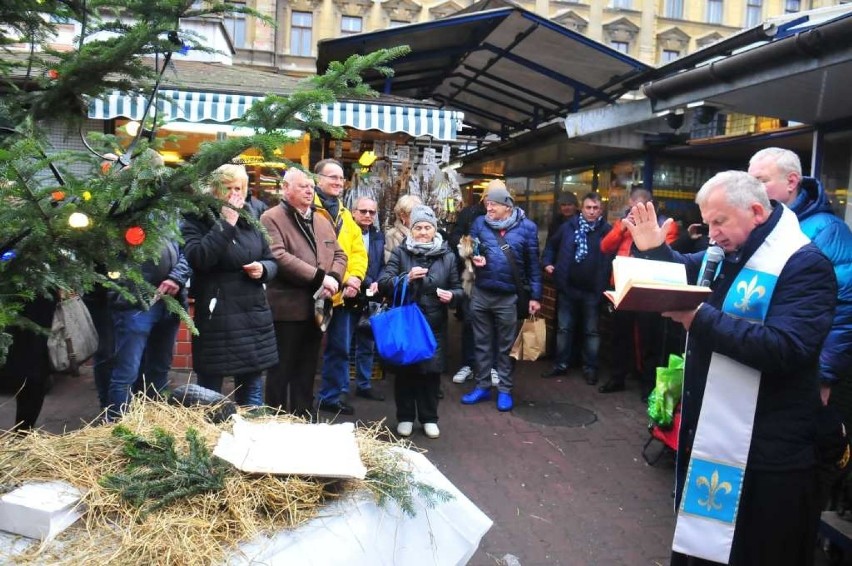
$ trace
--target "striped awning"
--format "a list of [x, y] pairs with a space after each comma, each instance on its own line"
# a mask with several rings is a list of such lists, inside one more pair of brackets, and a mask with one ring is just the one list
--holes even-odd
[[[378, 130], [388, 133], [405, 133], [414, 137], [429, 136], [439, 140], [455, 140], [464, 116], [462, 112], [419, 106], [391, 105], [363, 102], [339, 102], [321, 106], [322, 119], [330, 125], [348, 127], [359, 130]], [[158, 118], [167, 122], [177, 120], [196, 122], [208, 121], [225, 123], [240, 119], [252, 104], [263, 97], [258, 96], [167, 90], [161, 90], [156, 104]], [[147, 100], [145, 96], [132, 96], [115, 91], [105, 97], [90, 100], [88, 118], [105, 120], [122, 117], [137, 121], [142, 118]]]

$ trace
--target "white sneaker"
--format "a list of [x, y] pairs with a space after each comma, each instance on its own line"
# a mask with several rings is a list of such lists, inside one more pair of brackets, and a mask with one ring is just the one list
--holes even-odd
[[431, 439], [437, 439], [440, 435], [440, 431], [437, 423], [424, 423], [423, 426], [424, 435]]
[[496, 369], [492, 368], [491, 371], [491, 382], [492, 386], [497, 387], [500, 383], [500, 379], [498, 373]]
[[397, 431], [398, 435], [402, 437], [408, 437], [412, 435], [413, 429], [413, 422], [408, 421], [398, 422]]
[[456, 372], [452, 379], [453, 383], [461, 384], [467, 381], [472, 375], [472, 368], [469, 366], [463, 366]]

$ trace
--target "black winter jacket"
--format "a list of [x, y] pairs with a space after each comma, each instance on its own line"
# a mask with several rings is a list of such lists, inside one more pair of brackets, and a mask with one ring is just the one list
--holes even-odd
[[[427, 254], [414, 254], [408, 251], [403, 243], [394, 250], [379, 278], [379, 291], [389, 302], [393, 300], [394, 282], [397, 276], [407, 277], [408, 272], [415, 266], [428, 268], [429, 272], [424, 278], [416, 280], [408, 285], [408, 297], [419, 306], [434, 333], [438, 347], [432, 359], [419, 363], [418, 373], [439, 373], [443, 370], [445, 353], [443, 337], [446, 331], [448, 316], [448, 306], [454, 305], [462, 298], [463, 292], [457, 269], [455, 256], [444, 243], [438, 250]], [[437, 288], [453, 292], [453, 297], [449, 304], [441, 303], [437, 295]]]
[[[194, 322], [200, 334], [193, 337], [192, 347], [194, 371], [203, 376], [220, 377], [259, 372], [279, 362], [272, 317], [263, 284], [277, 274], [277, 265], [272, 256], [264, 235], [242, 218], [233, 226], [221, 220], [213, 222], [211, 218], [187, 217], [182, 227], [185, 254], [193, 272], [191, 295], [195, 300]], [[250, 279], [241, 266], [258, 261], [264, 266], [264, 275], [259, 279]]]

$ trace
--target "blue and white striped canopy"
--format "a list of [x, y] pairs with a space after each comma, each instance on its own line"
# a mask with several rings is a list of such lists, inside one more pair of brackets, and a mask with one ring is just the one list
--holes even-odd
[[[339, 102], [321, 106], [322, 119], [331, 125], [348, 127], [359, 130], [378, 130], [388, 133], [402, 132], [415, 137], [430, 136], [439, 140], [455, 141], [464, 116], [463, 112], [418, 106], [402, 106], [363, 102]], [[211, 122], [227, 123], [241, 118], [252, 104], [263, 97], [256, 96], [171, 90], [161, 90], [156, 104], [158, 118], [167, 121]], [[137, 121], [142, 118], [147, 100], [145, 96], [132, 96], [115, 91], [107, 96], [90, 100], [88, 118], [105, 120], [122, 117]]]

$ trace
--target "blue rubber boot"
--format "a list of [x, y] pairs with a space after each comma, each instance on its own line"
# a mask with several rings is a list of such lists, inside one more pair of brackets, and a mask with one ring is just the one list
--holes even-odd
[[499, 392], [497, 398], [497, 409], [502, 412], [511, 411], [513, 407], [513, 401], [512, 394], [508, 392]]
[[462, 404], [470, 405], [482, 402], [490, 399], [490, 389], [474, 388], [473, 390], [466, 394], [462, 396], [461, 401]]

